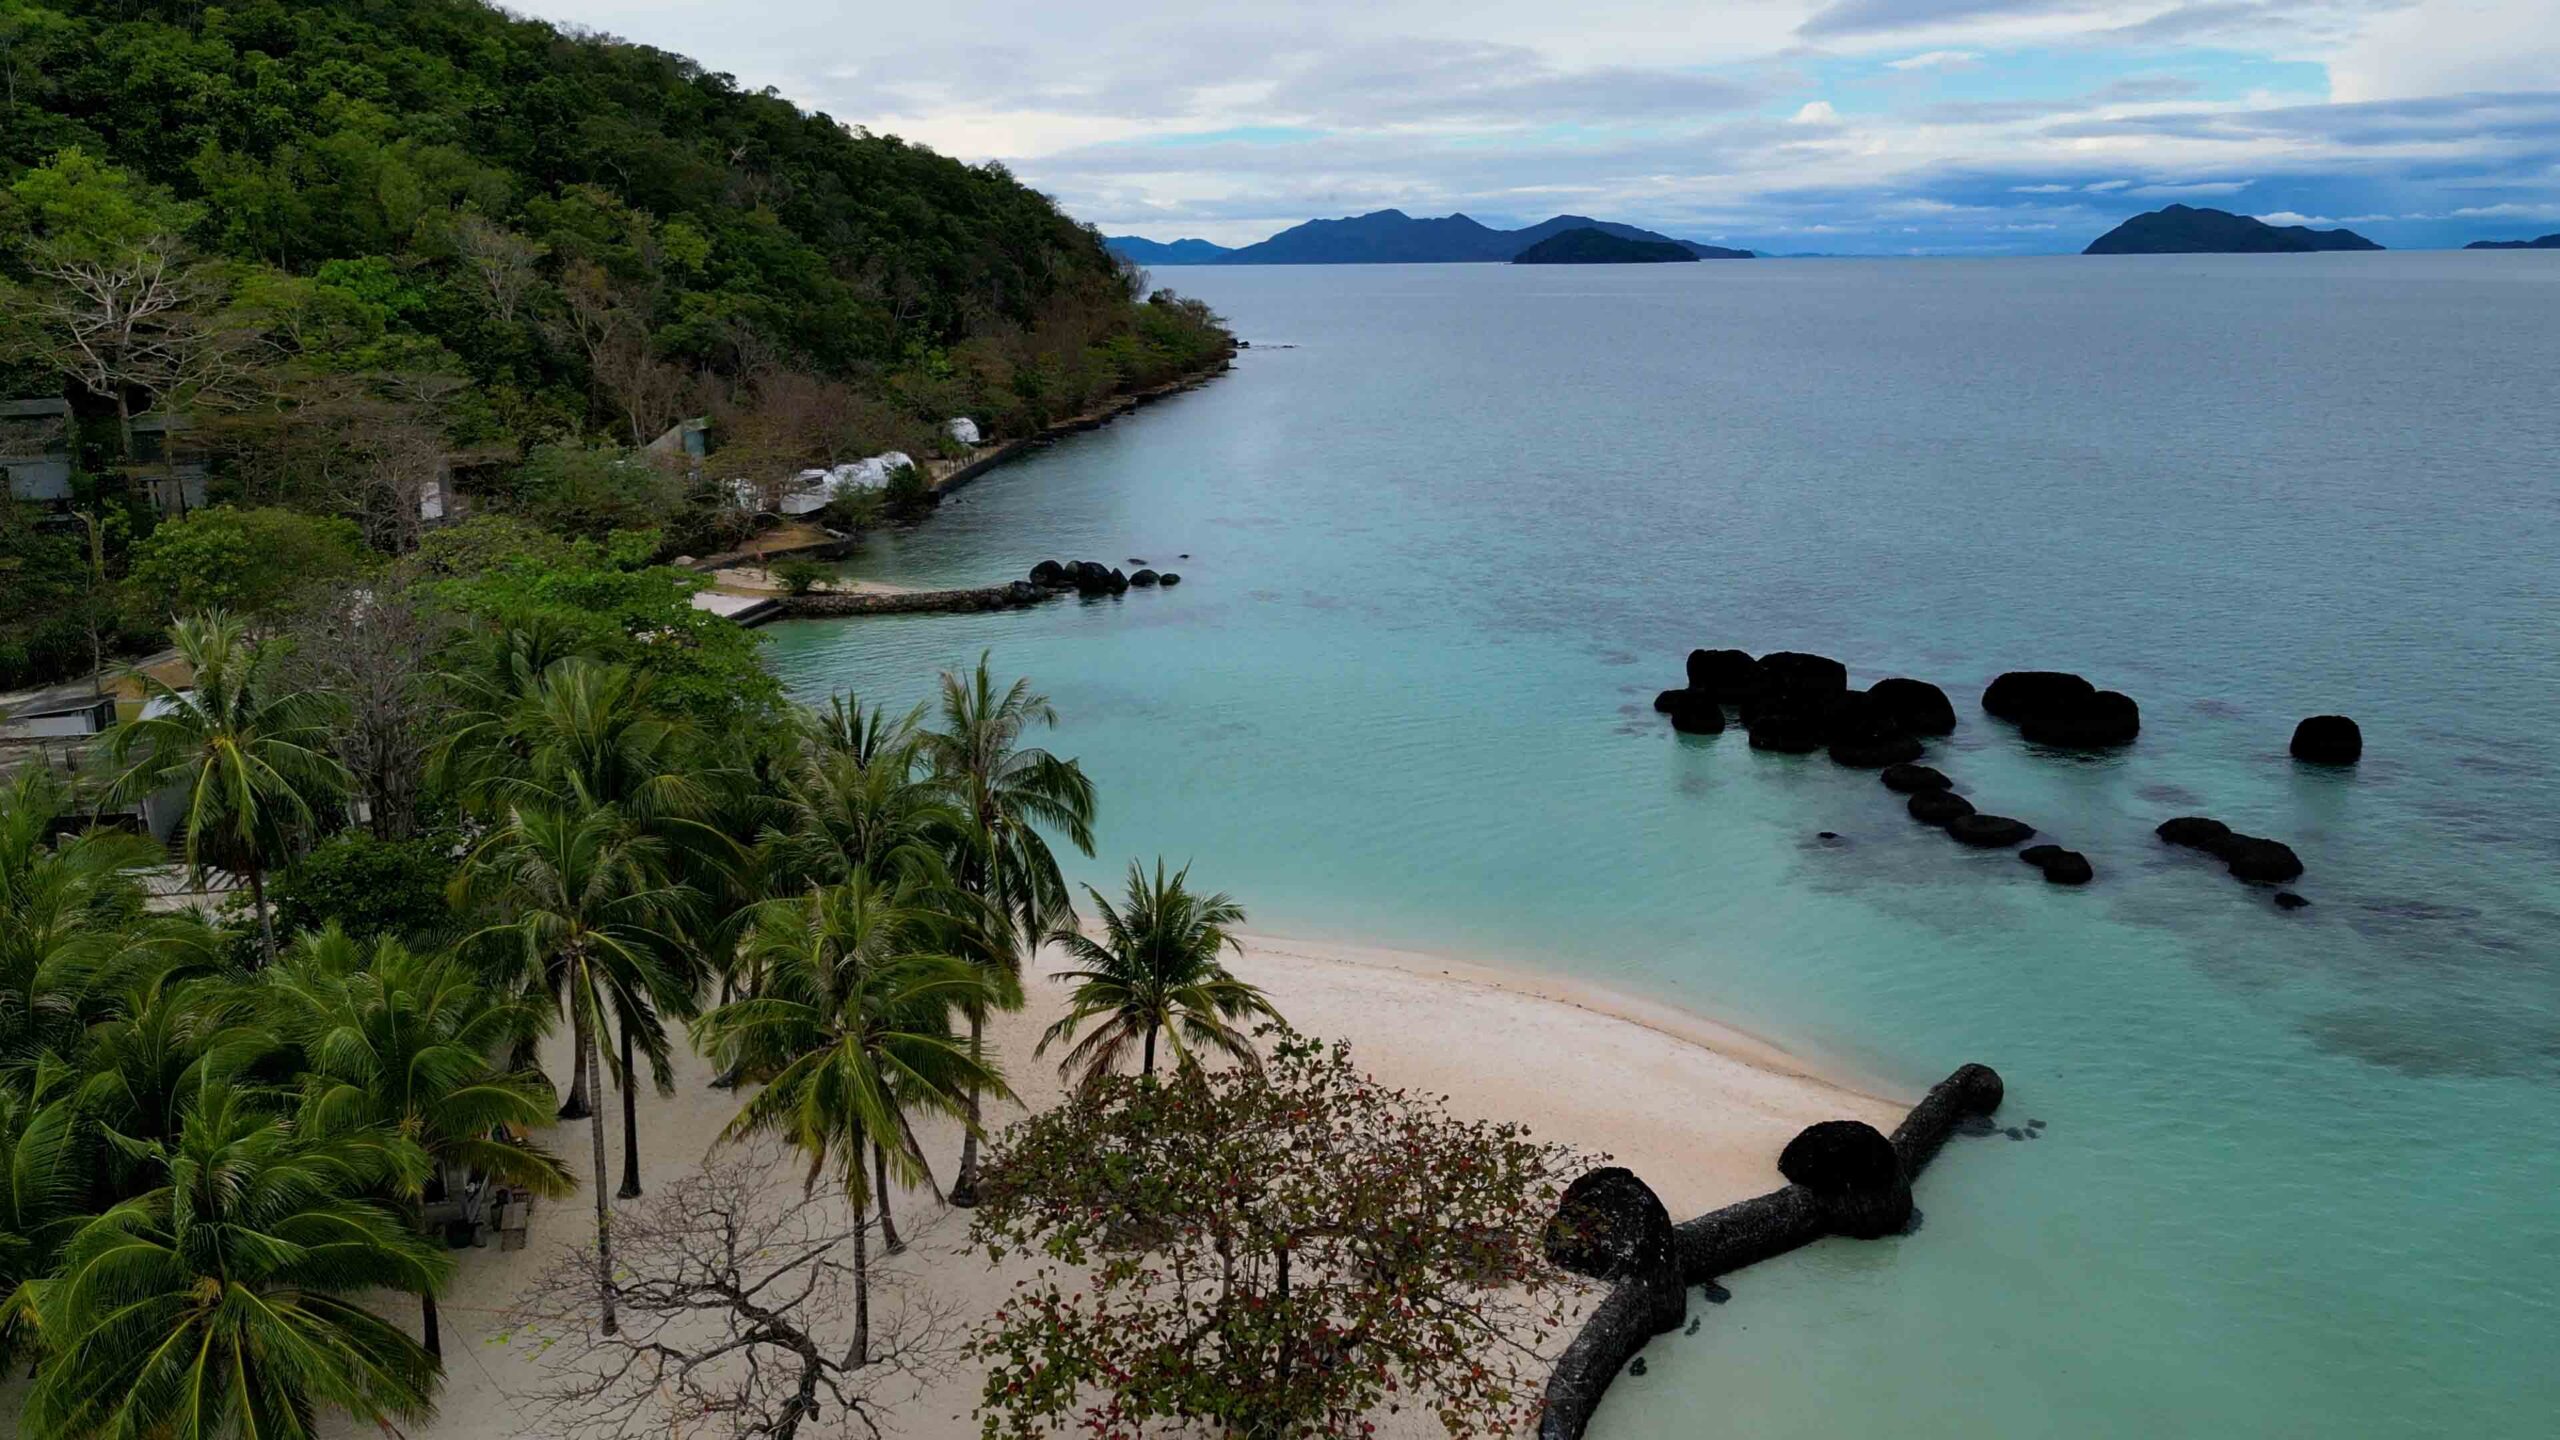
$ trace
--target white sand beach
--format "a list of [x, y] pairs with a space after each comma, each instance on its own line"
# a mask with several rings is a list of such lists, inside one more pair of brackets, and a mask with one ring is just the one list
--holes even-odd
[[[1263, 989], [1302, 1032], [1349, 1041], [1362, 1064], [1387, 1083], [1440, 1093], [1458, 1115], [1525, 1121], [1540, 1137], [1611, 1155], [1650, 1180], [1679, 1219], [1774, 1187], [1776, 1153], [1801, 1126], [1826, 1118], [1859, 1118], [1890, 1130], [1908, 1103], [1818, 1073], [1764, 1042], [1673, 1010], [1549, 980], [1422, 955], [1256, 937], [1234, 970]], [[501, 1339], [501, 1318], [518, 1292], [568, 1248], [592, 1237], [592, 1198], [584, 1194], [537, 1206], [526, 1251], [461, 1251], [459, 1276], [443, 1308], [448, 1375], [435, 1421], [408, 1431], [419, 1440], [469, 1440], [536, 1433], [515, 1398], [537, 1384], [538, 1370], [523, 1338]], [[917, 1192], [897, 1195], [895, 1213], [909, 1248], [874, 1273], [968, 1325], [994, 1309], [1017, 1276], [964, 1251], [969, 1218]], [[680, 1045], [676, 1094], [662, 1098], [644, 1087], [639, 1098], [643, 1183], [654, 1192], [701, 1167], [738, 1103], [733, 1092], [709, 1088], [709, 1070]], [[1061, 1092], [1052, 1062], [1032, 1058], [1037, 1036], [1064, 1008], [1048, 954], [1033, 968], [1028, 1009], [991, 1026], [990, 1039], [1012, 1083], [1029, 1106], [1054, 1104]], [[981, 1376], [965, 1363], [927, 1384], [906, 1384], [895, 1402], [894, 1433], [920, 1440], [968, 1440], [979, 1433], [973, 1413]], [[546, 1141], [585, 1175], [589, 1141], [584, 1122], [550, 1131]], [[947, 1182], [956, 1164], [957, 1132], [948, 1126], [925, 1135], [937, 1174]], [[1437, 1422], [1410, 1415], [1381, 1427], [1382, 1436], [1439, 1436]], [[608, 1096], [612, 1167], [619, 1174], [619, 1098]], [[566, 1038], [556, 1036], [546, 1059], [564, 1076]]]

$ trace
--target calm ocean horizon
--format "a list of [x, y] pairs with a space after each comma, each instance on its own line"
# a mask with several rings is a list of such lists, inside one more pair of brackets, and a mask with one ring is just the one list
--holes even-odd
[[[1916, 1092], [1963, 1060], [1989, 1062], [2009, 1081], [2005, 1122], [2048, 1121], [2040, 1140], [1960, 1140], [1920, 1181], [1918, 1232], [1881, 1243], [1830, 1241], [1734, 1276], [1696, 1335], [1660, 1339], [1599, 1411], [1596, 1440], [1750, 1436], [2545, 1435], [2560, 1402], [2560, 759], [2553, 742], [2560, 648], [2560, 253], [2450, 253], [1561, 266], [1175, 267], [1154, 279], [1212, 303], [1253, 343], [1227, 377], [988, 474], [917, 531], [867, 540], [855, 573], [917, 584], [991, 583], [1051, 557], [1180, 570], [1180, 589], [992, 614], [790, 622], [763, 632], [790, 688], [909, 704], [981, 651], [1050, 694], [1103, 802], [1090, 881], [1159, 854], [1247, 905], [1253, 930], [1479, 956], [1675, 1003]], [[1974, 799], [2090, 856], [2095, 884], [2049, 888], [2008, 852], [1968, 852], [1909, 820], [1871, 773], [1671, 732], [1649, 705], [1698, 645], [1832, 654], [1858, 684], [1908, 674], [1946, 687], [1961, 723], [1930, 755]], [[1978, 709], [1983, 684], [2016, 668], [2074, 669], [2141, 702], [2139, 743], [2098, 757], [2039, 751]], [[2295, 914], [2150, 831], [2191, 812], [2289, 842], [2308, 866]], [[2300, 768], [2284, 752], [2296, 719], [2335, 710], [2362, 722], [2367, 758], [2349, 772]]]

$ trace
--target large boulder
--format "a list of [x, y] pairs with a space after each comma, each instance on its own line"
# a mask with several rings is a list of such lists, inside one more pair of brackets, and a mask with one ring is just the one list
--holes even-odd
[[1033, 566], [1028, 575], [1029, 582], [1045, 586], [1062, 586], [1068, 582], [1064, 567], [1058, 561], [1045, 559]]
[[1952, 788], [1952, 781], [1943, 773], [1929, 766], [1905, 763], [1888, 766], [1880, 777], [1885, 786], [1896, 793], [1911, 794], [1932, 791], [1943, 791]]
[[2155, 833], [2164, 841], [2171, 844], [2199, 850], [2219, 857], [2226, 856], [2237, 838], [2232, 830], [2224, 823], [2207, 817], [2183, 816], [2168, 820], [2156, 827]]
[[1669, 715], [1683, 703], [1682, 698], [1691, 692], [1681, 689], [1659, 691], [1653, 702], [1653, 708], [1656, 713]]
[[1612, 1282], [1631, 1275], [1655, 1273], [1673, 1264], [1673, 1226], [1661, 1200], [1642, 1180], [1624, 1167], [1610, 1166], [1590, 1170], [1570, 1183], [1544, 1231], [1543, 1246], [1547, 1258], [1559, 1267], [1593, 1279]]
[[2020, 844], [2035, 834], [2033, 826], [2009, 817], [1978, 813], [1956, 816], [1946, 824], [1951, 837], [1966, 845], [1979, 848], [2004, 848]]
[[2021, 723], [2029, 716], [2065, 702], [2082, 698], [2094, 693], [2095, 687], [2082, 677], [2067, 672], [2017, 671], [1999, 675], [1985, 691], [1982, 702], [1984, 710], [1996, 717]]
[[2037, 867], [2049, 883], [2068, 885], [2087, 884], [2093, 877], [2093, 869], [2084, 854], [2051, 844], [2028, 846], [2018, 853], [2020, 860]]
[[1847, 672], [1844, 663], [1826, 657], [1802, 652], [1774, 652], [1759, 659], [1755, 672], [1763, 689], [1773, 695], [1793, 697], [1816, 698], [1839, 694], [1847, 689]]
[[1829, 753], [1834, 762], [1850, 768], [1871, 770], [1906, 764], [1920, 758], [1924, 749], [1919, 741], [1905, 734], [1879, 738], [1842, 738], [1833, 740]]
[[1158, 572], [1150, 568], [1141, 568], [1129, 575], [1128, 582], [1132, 587], [1149, 588], [1156, 586], [1161, 578]]
[[1827, 737], [1836, 740], [1871, 740], [1895, 737], [1905, 733], [1889, 710], [1866, 691], [1846, 690], [1822, 699], [1817, 705]]
[[1963, 797], [1948, 789], [1913, 793], [1905, 806], [1912, 817], [1922, 822], [1943, 827], [1957, 819], [1974, 814], [1974, 806]]
[[1722, 694], [1737, 694], [1757, 687], [1757, 663], [1748, 652], [1731, 649], [1698, 649], [1690, 652], [1686, 662], [1686, 673], [1690, 687], [1712, 690]]
[[2140, 734], [2139, 706], [2129, 697], [2116, 691], [2095, 691], [2079, 698], [2060, 700], [2029, 713], [2021, 722], [2021, 733], [2029, 740], [2042, 744], [2078, 748], [2100, 748], [2129, 744]]
[[2360, 728], [2354, 720], [2342, 715], [2320, 715], [2307, 718], [2299, 723], [2290, 743], [2290, 753], [2297, 759], [2318, 764], [2351, 765], [2360, 761], [2362, 743]]
[[1159, 583], [1163, 587], [1169, 588], [1180, 585], [1182, 578], [1178, 573], [1167, 571], [1161, 574]]
[[2295, 852], [2281, 842], [2257, 837], [2236, 836], [2223, 857], [2230, 873], [2237, 878], [2256, 883], [2279, 884], [2301, 877], [2304, 867]]
[[1108, 572], [1108, 590], [1115, 595], [1124, 594], [1129, 587], [1129, 580], [1123, 572], [1115, 567]]
[[1709, 692], [1692, 689], [1668, 693], [1674, 700], [1668, 712], [1675, 730], [1690, 734], [1719, 734], [1727, 727], [1723, 707], [1715, 695]]
[[1941, 687], [1916, 679], [1897, 677], [1877, 681], [1866, 692], [1889, 716], [1898, 729], [1911, 734], [1925, 736], [1949, 734], [1955, 729], [1956, 717], [1951, 703]]

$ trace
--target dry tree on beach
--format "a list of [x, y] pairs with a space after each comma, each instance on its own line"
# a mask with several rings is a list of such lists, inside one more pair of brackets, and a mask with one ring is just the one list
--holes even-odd
[[795, 1436], [883, 1435], [890, 1404], [947, 1370], [960, 1351], [954, 1317], [922, 1296], [875, 1283], [869, 1364], [854, 1364], [850, 1320], [853, 1214], [832, 1191], [808, 1192], [772, 1145], [716, 1152], [704, 1169], [617, 1217], [615, 1286], [621, 1310], [618, 1333], [602, 1335], [593, 1321], [594, 1256], [586, 1249], [560, 1257], [508, 1312], [506, 1338], [535, 1352], [543, 1379], [517, 1396], [533, 1432], [569, 1440], [654, 1440], [669, 1435], [747, 1440], [795, 1440]]

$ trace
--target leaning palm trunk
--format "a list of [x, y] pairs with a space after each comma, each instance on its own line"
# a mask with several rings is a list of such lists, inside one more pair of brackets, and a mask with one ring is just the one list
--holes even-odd
[[862, 1368], [869, 1364], [870, 1311], [869, 1304], [868, 1207], [864, 1196], [858, 1193], [853, 1196], [855, 1212], [853, 1272], [854, 1276], [855, 1310], [850, 1368]]
[[875, 1142], [871, 1147], [874, 1166], [875, 1184], [878, 1200], [885, 1253], [892, 1255], [900, 1253], [905, 1247], [895, 1228], [889, 1197], [889, 1178], [885, 1149]]
[[639, 1167], [636, 1119], [636, 1071], [634, 1065], [634, 1045], [630, 1022], [626, 1015], [620, 1024], [621, 1102], [624, 1136], [623, 1167], [618, 1198], [635, 1198], [642, 1195]]

